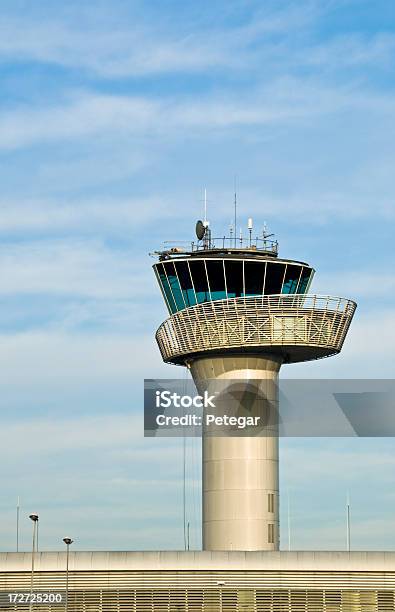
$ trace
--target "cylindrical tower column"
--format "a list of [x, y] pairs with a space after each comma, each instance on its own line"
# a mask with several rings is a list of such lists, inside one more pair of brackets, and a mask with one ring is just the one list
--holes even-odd
[[[279, 476], [278, 433], [277, 426], [272, 424], [253, 437], [240, 437], [203, 435], [203, 550], [279, 550]], [[222, 389], [230, 387], [237, 381], [238, 385], [251, 381], [258, 382], [259, 389], [277, 410], [278, 404], [278, 374], [283, 358], [272, 355], [262, 355], [218, 356], [203, 357], [192, 359], [188, 362], [194, 382], [199, 390], [209, 389], [217, 381], [221, 381]]]

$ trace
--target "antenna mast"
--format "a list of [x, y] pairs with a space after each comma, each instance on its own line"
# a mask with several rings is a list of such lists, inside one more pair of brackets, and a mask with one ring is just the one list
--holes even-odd
[[287, 513], [288, 533], [288, 551], [291, 551], [291, 524], [290, 505], [290, 501], [289, 488], [287, 491]]
[[234, 178], [234, 245], [235, 249], [237, 245], [237, 199], [237, 194], [236, 175]]
[[350, 498], [349, 493], [347, 493], [346, 512], [346, 517], [347, 537], [347, 551], [350, 552], [351, 550], [351, 535], [350, 514]]

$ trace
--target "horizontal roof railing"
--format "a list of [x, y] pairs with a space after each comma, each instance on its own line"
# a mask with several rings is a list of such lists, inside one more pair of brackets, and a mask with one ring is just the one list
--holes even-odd
[[276, 257], [278, 254], [278, 242], [267, 238], [255, 237], [241, 237], [237, 238], [231, 237], [223, 236], [200, 241], [165, 241], [163, 250], [156, 252], [160, 259], [175, 256], [178, 254], [187, 254], [192, 255], [197, 253], [201, 253], [213, 251], [226, 251], [233, 252], [248, 251], [266, 254]]

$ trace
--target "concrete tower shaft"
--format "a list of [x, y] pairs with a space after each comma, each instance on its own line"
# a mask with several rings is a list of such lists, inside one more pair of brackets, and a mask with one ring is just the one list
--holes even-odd
[[[202, 480], [203, 512], [203, 550], [277, 550], [279, 546], [279, 476], [278, 431], [275, 421], [253, 437], [203, 436], [203, 476]], [[282, 362], [281, 358], [260, 355], [243, 357], [229, 356], [213, 356], [193, 360], [188, 364], [195, 383], [200, 392], [210, 389], [216, 381], [229, 381], [222, 387], [226, 394], [231, 386], [236, 380], [238, 385], [244, 380], [247, 386], [249, 381], [258, 381], [261, 390], [276, 411], [278, 404], [278, 373]]]

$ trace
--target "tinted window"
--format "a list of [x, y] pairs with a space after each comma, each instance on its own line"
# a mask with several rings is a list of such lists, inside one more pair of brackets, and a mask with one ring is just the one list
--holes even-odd
[[266, 262], [250, 262], [246, 261], [244, 264], [245, 288], [245, 292], [246, 296], [253, 295], [262, 295], [263, 291], [263, 287], [265, 271], [265, 266]]
[[195, 289], [197, 301], [199, 303], [209, 301], [210, 298], [208, 288], [207, 278], [206, 273], [205, 266], [203, 261], [190, 261], [189, 264], [191, 272], [193, 284]]
[[164, 268], [162, 264], [158, 264], [156, 267], [158, 272], [163, 291], [167, 299], [168, 304], [171, 312], [173, 313], [177, 310], [176, 306], [170, 287], [168, 280], [165, 273]]
[[188, 306], [192, 306], [196, 304], [196, 300], [191, 278], [187, 262], [183, 261], [177, 261], [175, 265], [178, 277], [181, 287], [183, 297], [186, 305]]
[[265, 289], [264, 291], [266, 295], [273, 294], [280, 294], [281, 292], [284, 275], [285, 268], [285, 264], [281, 264], [272, 262], [268, 262], [265, 283]]
[[209, 286], [212, 300], [226, 299], [225, 285], [225, 281], [223, 265], [223, 261], [207, 260], [206, 261], [207, 270]]
[[185, 308], [185, 302], [184, 302], [179, 282], [177, 277], [175, 268], [173, 262], [170, 262], [163, 264], [165, 268], [168, 279], [170, 286], [176, 306], [177, 310], [181, 310], [181, 309]]
[[312, 270], [308, 268], [304, 267], [302, 273], [298, 288], [297, 293], [305, 293], [306, 291]]
[[293, 265], [287, 265], [286, 274], [285, 272], [285, 277], [282, 289], [282, 293], [291, 294], [296, 293], [301, 271], [301, 266]]
[[243, 262], [239, 261], [235, 261], [225, 260], [225, 269], [228, 298], [240, 297], [244, 295], [243, 278]]

